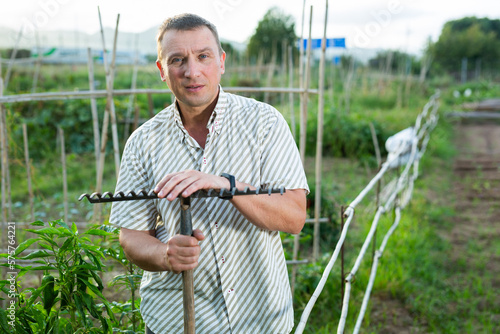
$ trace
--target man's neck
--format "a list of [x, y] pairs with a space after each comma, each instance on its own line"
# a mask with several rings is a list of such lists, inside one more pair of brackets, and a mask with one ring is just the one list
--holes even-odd
[[207, 125], [214, 110], [218, 100], [218, 95], [217, 98], [206, 108], [202, 110], [198, 110], [191, 108], [182, 108], [178, 103], [177, 105], [181, 118], [184, 127], [192, 138], [196, 140], [203, 149], [205, 146], [206, 140], [208, 133]]

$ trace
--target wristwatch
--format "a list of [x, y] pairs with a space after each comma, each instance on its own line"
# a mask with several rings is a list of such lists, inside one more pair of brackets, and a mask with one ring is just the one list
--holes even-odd
[[[221, 176], [229, 180], [230, 184], [230, 188], [227, 190], [232, 191], [235, 187], [235, 178], [234, 176], [227, 173], [222, 173]], [[220, 197], [220, 198], [224, 199], [229, 200], [233, 198], [233, 195], [226, 195], [228, 196]]]

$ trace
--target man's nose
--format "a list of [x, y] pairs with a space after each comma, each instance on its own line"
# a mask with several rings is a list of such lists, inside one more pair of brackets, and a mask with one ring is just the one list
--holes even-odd
[[200, 64], [194, 59], [190, 59], [186, 62], [186, 66], [184, 75], [187, 77], [196, 77], [200, 75]]

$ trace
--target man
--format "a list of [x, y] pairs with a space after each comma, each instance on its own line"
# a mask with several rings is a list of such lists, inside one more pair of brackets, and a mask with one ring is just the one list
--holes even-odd
[[[196, 15], [184, 14], [166, 20], [159, 28], [157, 65], [161, 76], [175, 96], [175, 102], [143, 125], [131, 135], [124, 150], [117, 190], [136, 189], [154, 189], [160, 200], [113, 203], [110, 222], [121, 227], [120, 242], [128, 258], [145, 271], [141, 284], [141, 312], [148, 329], [154, 333], [181, 333], [183, 329], [182, 284], [180, 272], [194, 268], [196, 333], [289, 333], [293, 326], [292, 298], [279, 232], [299, 233], [305, 221], [306, 194], [309, 190], [296, 146], [284, 119], [273, 107], [247, 98], [226, 93], [218, 86], [225, 69], [225, 54], [220, 45], [216, 29], [211, 23]], [[186, 197], [201, 189], [230, 189], [232, 180], [238, 189], [262, 187], [286, 187], [285, 195], [237, 196], [229, 200], [214, 198], [193, 199], [191, 205], [194, 232], [192, 236], [179, 235], [180, 206], [178, 196]]]

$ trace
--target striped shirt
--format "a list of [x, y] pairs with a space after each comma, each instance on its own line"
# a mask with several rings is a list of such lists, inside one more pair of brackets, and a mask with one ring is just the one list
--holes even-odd
[[[285, 120], [275, 108], [255, 100], [227, 93], [220, 89], [218, 101], [207, 127], [209, 131], [204, 149], [186, 132], [175, 102], [133, 132], [124, 150], [117, 190], [152, 189], [166, 174], [189, 169], [220, 176], [224, 172], [234, 175], [237, 180], [258, 187], [280, 187], [309, 190], [296, 145]], [[204, 233], [198, 265], [194, 271], [195, 305], [196, 333], [289, 333], [293, 327], [292, 299], [286, 265], [279, 232], [263, 230], [250, 223], [230, 202], [216, 198], [193, 198], [191, 204], [192, 226]], [[141, 287], [141, 313], [146, 324], [155, 333], [183, 333], [182, 276], [169, 272], [144, 272]], [[113, 203], [109, 223], [130, 229], [143, 230], [156, 229], [156, 238], [165, 243], [180, 230], [180, 203], [178, 199], [171, 202], [164, 200], [150, 200]], [[158, 215], [163, 223], [157, 224]]]

